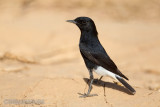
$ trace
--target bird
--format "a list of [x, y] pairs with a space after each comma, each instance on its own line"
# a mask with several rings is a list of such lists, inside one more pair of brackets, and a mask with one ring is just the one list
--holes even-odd
[[94, 22], [91, 18], [87, 17], [77, 17], [76, 19], [72, 20], [68, 20], [66, 21], [74, 24], [77, 25], [81, 32], [79, 44], [79, 48], [81, 55], [83, 58], [86, 66], [89, 72], [90, 78], [88, 92], [79, 97], [86, 97], [97, 96], [97, 94], [90, 94], [90, 93], [92, 89], [92, 84], [94, 80], [93, 73], [94, 72], [100, 75], [101, 76], [99, 80], [101, 80], [103, 76], [108, 76], [118, 81], [124, 85], [129, 91], [133, 96], [136, 92], [134, 88], [127, 83], [124, 79], [129, 80], [125, 75], [121, 73], [121, 72], [116, 65], [109, 56], [101, 44], [98, 37], [98, 34], [95, 23]]

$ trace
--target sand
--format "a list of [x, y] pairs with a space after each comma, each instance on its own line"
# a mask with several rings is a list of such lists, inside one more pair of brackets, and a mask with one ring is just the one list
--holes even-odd
[[[115, 18], [97, 10], [95, 12], [91, 12], [85, 8], [72, 10], [67, 7], [59, 9], [55, 8], [51, 9], [46, 8], [48, 5], [44, 9], [30, 8], [27, 10], [22, 10], [18, 8], [9, 8], [9, 2], [5, 3], [8, 4], [1, 13], [0, 22], [0, 85], [0, 107], [31, 107], [29, 106], [37, 107], [41, 106], [42, 107], [160, 107], [160, 31], [160, 22], [155, 17], [155, 20], [147, 18], [145, 20], [141, 19], [132, 19], [133, 17], [124, 20]], [[131, 95], [126, 88], [124, 88], [120, 83], [116, 84], [115, 81], [107, 77], [103, 78], [100, 84], [93, 83], [92, 94], [98, 94], [98, 96], [85, 98], [79, 98], [80, 94], [86, 93], [88, 89], [87, 83], [89, 76], [89, 74], [81, 57], [78, 46], [80, 35], [80, 31], [75, 25], [65, 22], [65, 20], [75, 18], [82, 15], [91, 17], [96, 23], [99, 35], [99, 39], [110, 56], [112, 58], [119, 68], [129, 79], [128, 83], [132, 85], [136, 91], [136, 95]], [[10, 100], [23, 101], [23, 103], [14, 104]], [[94, 79], [101, 77], [94, 73]], [[29, 100], [33, 101], [27, 103]]]

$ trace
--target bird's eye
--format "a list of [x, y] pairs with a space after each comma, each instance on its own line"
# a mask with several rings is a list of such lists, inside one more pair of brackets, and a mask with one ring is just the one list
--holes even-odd
[[82, 20], [81, 23], [82, 24], [86, 24], [86, 21]]

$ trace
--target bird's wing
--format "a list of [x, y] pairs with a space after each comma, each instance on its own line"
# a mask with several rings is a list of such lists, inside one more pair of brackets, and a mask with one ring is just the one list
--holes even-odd
[[88, 59], [94, 63], [105, 68], [106, 69], [118, 75], [127, 79], [128, 81], [128, 78], [126, 77], [120, 72], [115, 64], [110, 58], [105, 51], [106, 50], [101, 49], [103, 50], [94, 51], [90, 49], [85, 49], [87, 48], [80, 47], [80, 50], [83, 55]]

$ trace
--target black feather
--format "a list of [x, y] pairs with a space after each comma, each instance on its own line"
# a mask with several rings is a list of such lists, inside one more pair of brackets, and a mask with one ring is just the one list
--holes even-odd
[[[96, 67], [100, 66], [113, 73], [117, 75], [116, 78], [128, 89], [133, 93], [131, 94], [135, 94], [135, 90], [126, 82], [122, 79], [124, 78], [127, 79], [128, 81], [128, 78], [123, 74], [120, 71], [117, 67], [116, 65], [108, 55], [103, 47], [100, 42], [98, 38], [98, 33], [95, 25], [92, 19], [91, 19], [87, 17], [79, 17], [74, 20], [69, 20], [67, 21], [76, 24], [79, 28], [81, 32], [81, 35], [79, 45], [80, 52], [83, 58], [87, 68], [89, 69], [91, 79], [93, 79], [92, 70], [98, 68]], [[90, 93], [90, 88], [89, 91]], [[120, 77], [124, 77], [122, 78]]]
[[116, 76], [116, 77], [128, 90], [134, 95], [136, 92], [127, 82], [120, 77]]

